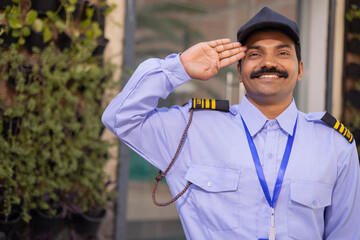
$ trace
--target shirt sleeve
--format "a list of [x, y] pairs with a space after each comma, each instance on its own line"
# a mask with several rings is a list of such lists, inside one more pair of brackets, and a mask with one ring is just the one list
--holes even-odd
[[164, 170], [172, 158], [175, 152], [183, 131], [186, 125], [189, 109], [185, 107], [175, 106], [169, 109], [165, 108], [156, 108], [158, 103], [159, 98], [165, 98], [178, 86], [190, 80], [180, 61], [179, 54], [173, 54], [164, 59], [150, 59], [140, 64], [124, 88], [111, 102], [105, 110], [102, 117], [102, 121], [106, 127], [132, 149], [159, 169]]
[[334, 187], [331, 206], [327, 207], [325, 211], [325, 240], [360, 239], [360, 230], [359, 226], [360, 218], [360, 190], [359, 167], [359, 159], [355, 144], [354, 142], [350, 146], [350, 151], [346, 154], [342, 152], [346, 159], [340, 163], [338, 167], [338, 178]]

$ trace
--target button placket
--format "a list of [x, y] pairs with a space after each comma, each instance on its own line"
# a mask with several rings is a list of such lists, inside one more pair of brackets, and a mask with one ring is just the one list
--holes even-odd
[[[276, 161], [276, 157], [277, 145], [279, 137], [279, 133], [276, 129], [276, 122], [271, 122], [270, 121], [268, 130], [269, 129], [266, 134], [266, 138], [265, 143], [263, 155], [264, 156], [263, 167], [264, 174], [268, 182], [268, 184], [272, 185], [276, 180], [278, 167]], [[272, 125], [271, 129], [270, 125]]]

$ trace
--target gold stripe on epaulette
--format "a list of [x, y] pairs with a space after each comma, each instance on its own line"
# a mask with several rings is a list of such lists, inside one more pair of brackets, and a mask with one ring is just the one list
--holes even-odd
[[350, 144], [352, 142], [353, 138], [353, 136], [351, 132], [349, 132], [349, 137], [348, 137]]
[[343, 124], [341, 124], [341, 126], [339, 130], [339, 131], [342, 135], [345, 128]]
[[210, 108], [210, 101], [211, 100], [207, 99], [205, 101], [205, 108], [208, 108], [206, 109]]
[[346, 127], [345, 130], [343, 134], [343, 136], [347, 136], [346, 135], [348, 131], [348, 129]]
[[212, 99], [211, 102], [211, 109], [216, 109], [216, 103], [215, 99]]
[[343, 135], [348, 141], [350, 143], [352, 143], [353, 139], [353, 136], [351, 132], [341, 123], [337, 120], [330, 114], [326, 112], [322, 118], [320, 119], [325, 122], [330, 126], [333, 127], [336, 131]]

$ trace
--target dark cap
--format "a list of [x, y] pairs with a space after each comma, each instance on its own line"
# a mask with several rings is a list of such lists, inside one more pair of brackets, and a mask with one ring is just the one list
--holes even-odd
[[243, 41], [247, 39], [250, 34], [257, 30], [267, 28], [272, 29], [279, 30], [293, 39], [295, 43], [300, 45], [299, 36], [299, 30], [297, 24], [293, 21], [268, 8], [269, 7], [264, 7], [264, 8], [239, 29], [237, 33], [237, 37], [238, 41], [244, 44]]

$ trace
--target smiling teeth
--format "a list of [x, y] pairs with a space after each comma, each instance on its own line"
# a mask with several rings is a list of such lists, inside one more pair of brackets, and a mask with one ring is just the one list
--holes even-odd
[[263, 78], [279, 78], [279, 76], [275, 75], [263, 75], [259, 77]]

